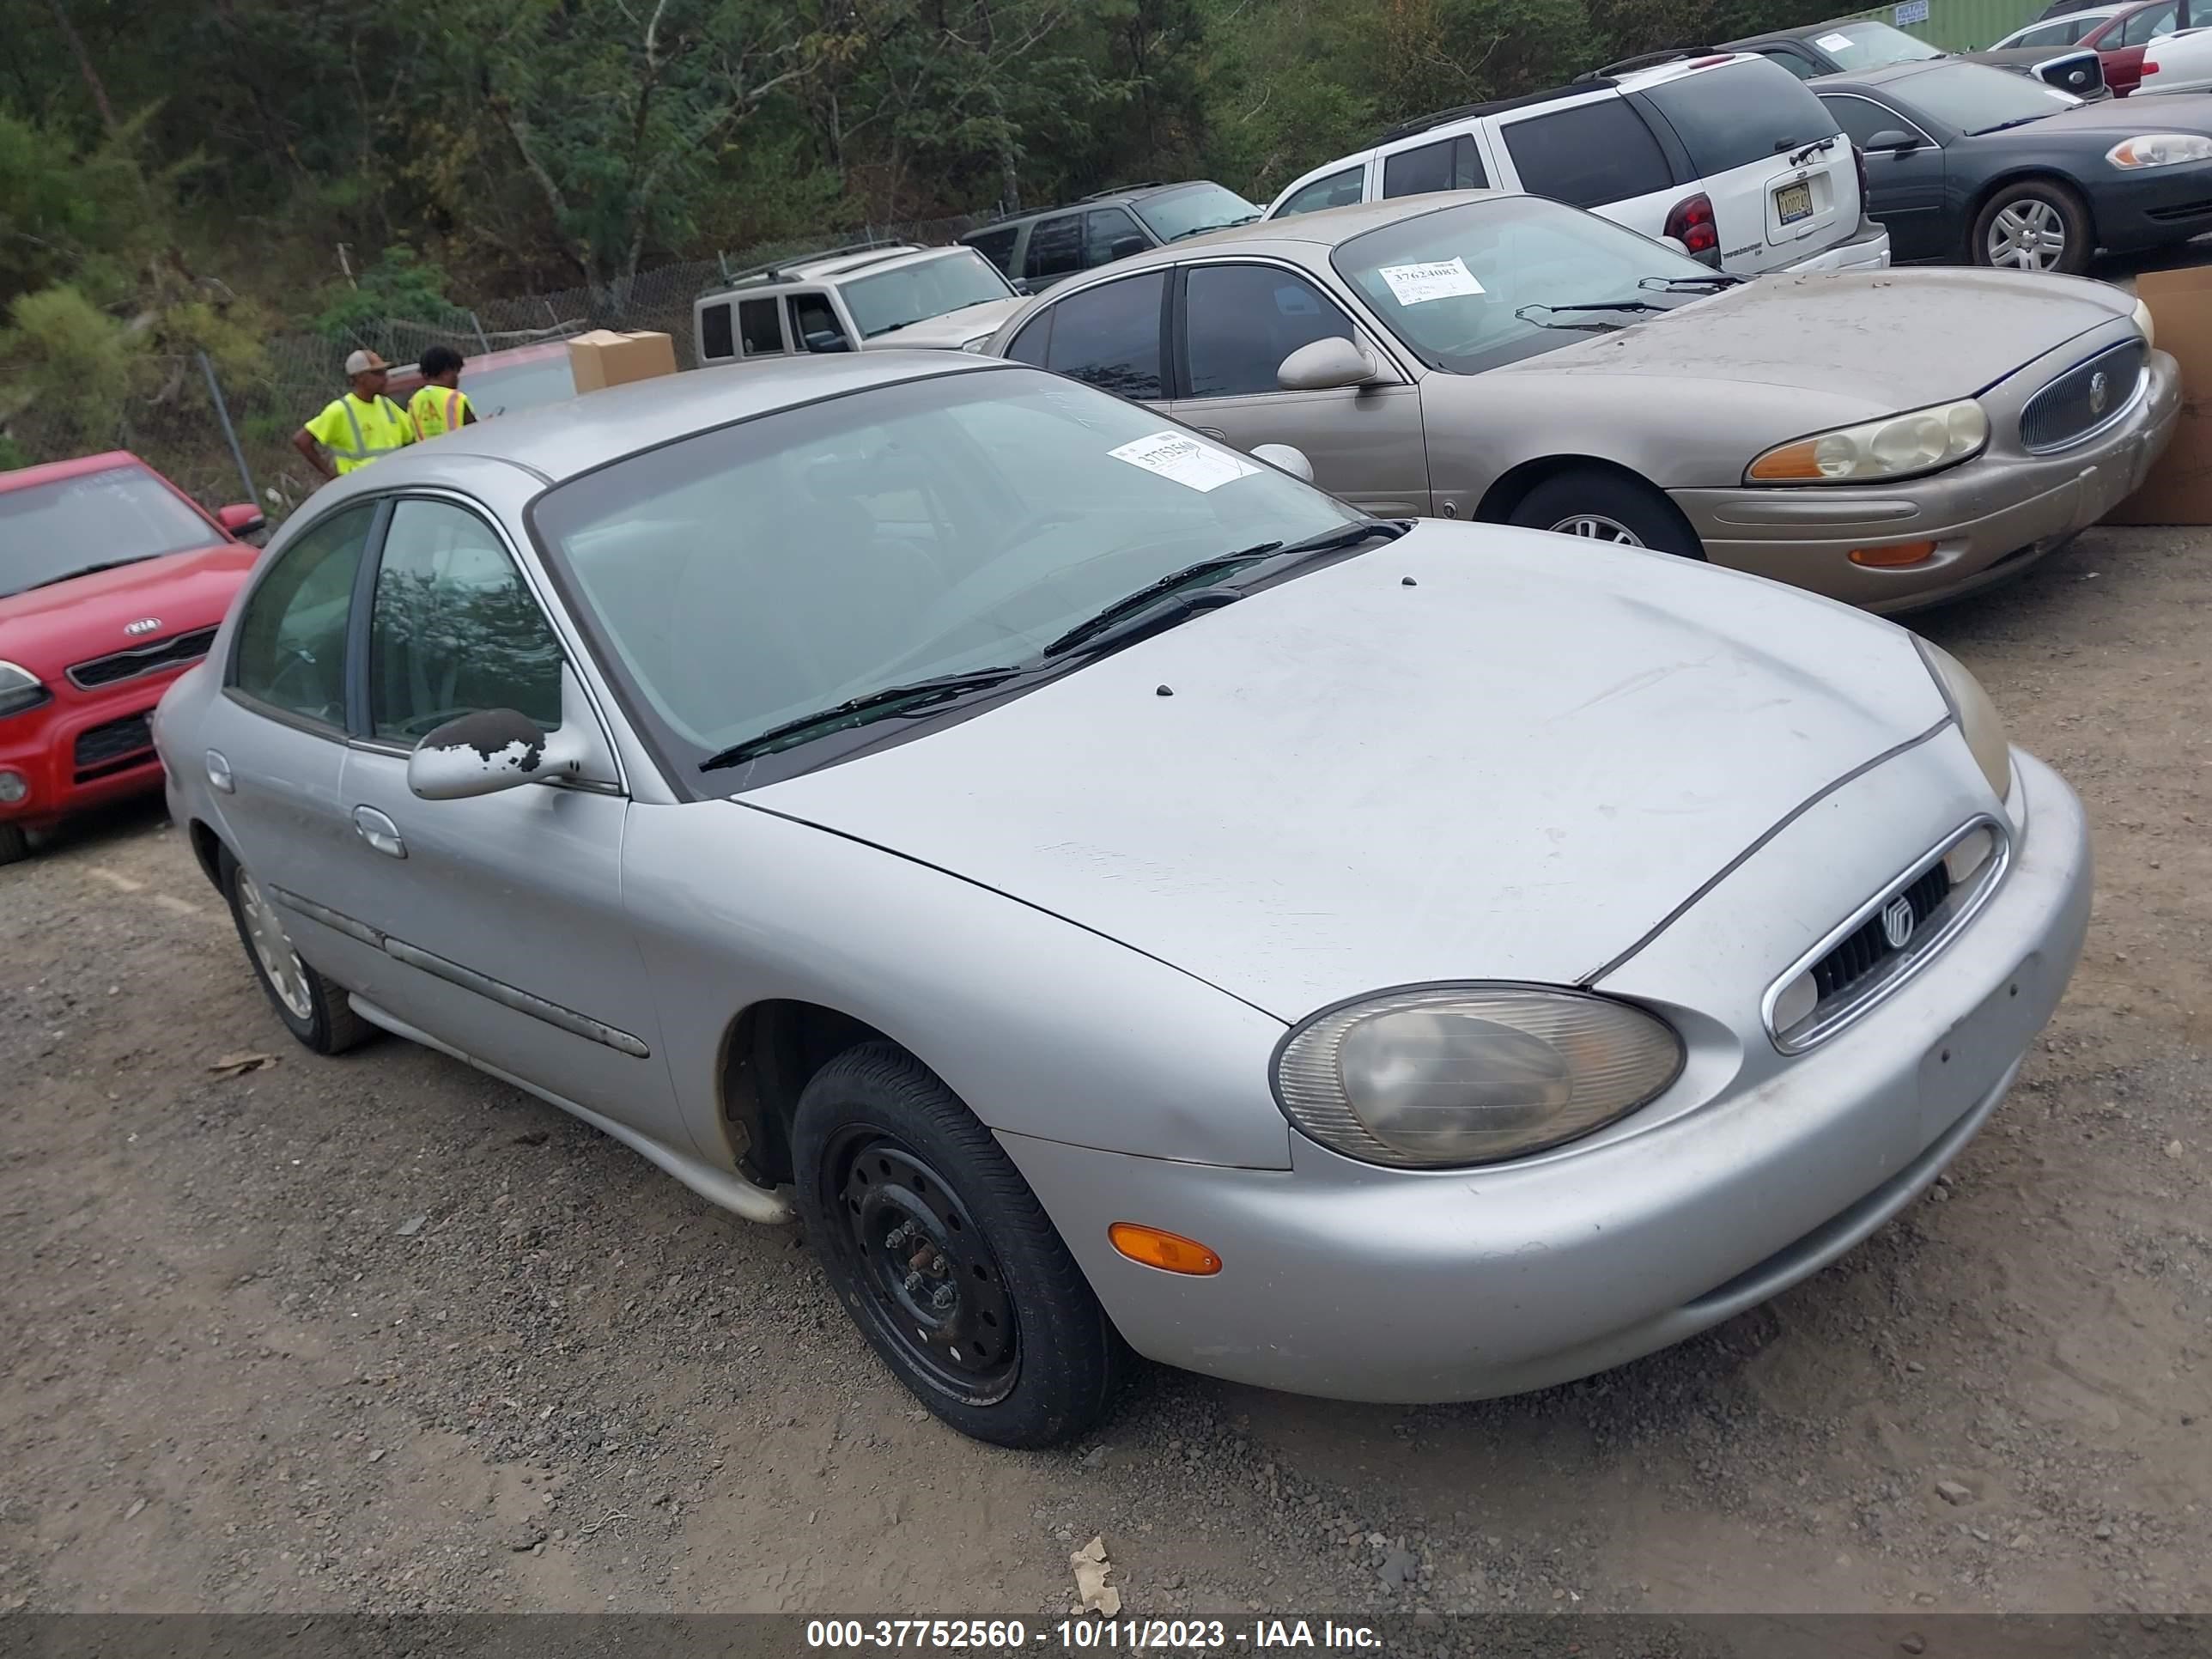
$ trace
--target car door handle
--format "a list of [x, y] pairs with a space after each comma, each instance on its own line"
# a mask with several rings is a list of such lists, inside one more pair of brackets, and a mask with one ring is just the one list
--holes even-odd
[[205, 752], [204, 765], [210, 787], [219, 793], [228, 794], [235, 792], [235, 779], [229, 763], [221, 752], [211, 749]]
[[405, 846], [397, 827], [386, 815], [369, 806], [362, 805], [354, 809], [353, 821], [358, 835], [374, 849], [394, 859], [404, 859], [407, 855]]

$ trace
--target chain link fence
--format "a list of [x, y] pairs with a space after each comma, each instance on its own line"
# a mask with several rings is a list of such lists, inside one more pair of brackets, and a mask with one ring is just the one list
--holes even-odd
[[904, 242], [945, 246], [983, 221], [975, 215], [874, 226], [859, 231], [757, 246], [738, 253], [665, 266], [617, 283], [530, 295], [480, 299], [432, 316], [377, 319], [339, 340], [303, 331], [261, 341], [258, 364], [251, 370], [218, 369], [198, 353], [163, 362], [161, 385], [153, 396], [130, 400], [121, 415], [94, 418], [72, 409], [34, 408], [13, 417], [0, 432], [0, 470], [119, 448], [131, 450], [209, 507], [253, 499], [274, 522], [321, 483], [292, 446], [301, 424], [345, 389], [344, 359], [354, 349], [372, 349], [396, 366], [412, 365], [432, 344], [448, 344], [469, 358], [556, 341], [599, 328], [666, 332], [673, 342], [679, 369], [696, 368], [691, 309], [699, 295], [742, 272], [835, 246]]

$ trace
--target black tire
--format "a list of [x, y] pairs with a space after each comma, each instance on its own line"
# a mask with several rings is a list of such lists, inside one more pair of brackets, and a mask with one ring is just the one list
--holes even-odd
[[[1967, 252], [1970, 263], [1984, 267], [2031, 270], [2076, 276], [2085, 272], [2095, 252], [2094, 229], [2087, 204], [2077, 191], [2057, 179], [2029, 179], [2009, 182], [1999, 187], [1982, 206], [1971, 230]], [[2000, 219], [2009, 213], [2019, 216], [2002, 240], [2015, 242], [2031, 231], [2042, 239], [2039, 252], [2023, 252], [2022, 258], [2001, 258], [1991, 245], [1997, 234]], [[2063, 240], [2054, 256], [2047, 238], [2054, 233]], [[2022, 263], [2023, 258], [2033, 258], [2039, 263]]]
[[798, 1203], [811, 1244], [845, 1307], [879, 1357], [925, 1406], [952, 1427], [978, 1440], [1020, 1450], [1054, 1447], [1082, 1435], [1104, 1415], [1127, 1364], [1128, 1352], [1036, 1197], [988, 1131], [937, 1078], [899, 1048], [873, 1042], [843, 1052], [815, 1075], [800, 1096], [792, 1132]]
[[291, 1006], [264, 963], [248, 912], [253, 907], [247, 890], [258, 892], [258, 886], [227, 848], [220, 853], [219, 877], [245, 955], [272, 1009], [298, 1042], [318, 1054], [335, 1055], [353, 1048], [377, 1033], [377, 1029], [352, 1010], [344, 990], [300, 958], [286, 937], [281, 941], [299, 975], [294, 991], [302, 1007]]
[[1604, 544], [1630, 545], [1700, 559], [1705, 556], [1698, 537], [1677, 507], [1656, 488], [1607, 469], [1577, 465], [1550, 474], [1522, 495], [1510, 512], [1509, 523], [1586, 538]]
[[13, 823], [0, 823], [0, 866], [22, 860], [28, 856], [31, 848], [28, 833], [21, 825]]

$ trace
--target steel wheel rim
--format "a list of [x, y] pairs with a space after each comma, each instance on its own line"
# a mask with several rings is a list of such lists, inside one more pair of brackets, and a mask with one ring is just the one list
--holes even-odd
[[238, 875], [239, 897], [252, 950], [266, 981], [283, 1007], [301, 1021], [312, 1018], [313, 1006], [304, 966], [292, 948], [276, 912], [250, 874], [240, 869]]
[[1618, 520], [1597, 514], [1578, 514], [1561, 520], [1550, 527], [1553, 532], [1630, 547], [1643, 548], [1645, 544], [1633, 531]]
[[996, 1252], [960, 1195], [924, 1158], [890, 1135], [864, 1127], [842, 1134], [828, 1151], [820, 1176], [823, 1201], [836, 1218], [830, 1243], [844, 1269], [842, 1291], [854, 1315], [933, 1389], [969, 1406], [988, 1406], [1004, 1399], [1016, 1386], [1021, 1363], [1019, 1325]]
[[2039, 271], [2049, 270], [2063, 260], [2068, 245], [2063, 217], [2053, 204], [2041, 198], [2024, 198], [2001, 207], [1992, 221], [1985, 243], [1990, 265]]

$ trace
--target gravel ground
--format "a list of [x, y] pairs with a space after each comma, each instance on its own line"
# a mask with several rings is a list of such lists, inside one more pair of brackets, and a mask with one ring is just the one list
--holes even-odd
[[[393, 1041], [325, 1061], [293, 1047], [254, 987], [222, 907], [156, 810], [83, 825], [40, 860], [0, 873], [0, 1610], [614, 1609], [1062, 1613], [1070, 1607], [1069, 1550], [1103, 1534], [1131, 1611], [2174, 1610], [2212, 1608], [2208, 1093], [2212, 1091], [2212, 787], [2205, 643], [2212, 614], [2212, 532], [2097, 531], [2014, 588], [1919, 623], [1984, 677], [2021, 740], [2057, 764], [2087, 799], [2100, 841], [2097, 914], [2086, 961], [2009, 1103], [1929, 1200], [1826, 1273], [1687, 1346], [1580, 1384], [1510, 1401], [1419, 1410], [1323, 1404], [1152, 1370], [1095, 1443], [1049, 1456], [988, 1450], [939, 1427], [880, 1371], [788, 1231], [754, 1228], [712, 1209], [611, 1140], [450, 1061]], [[211, 1063], [243, 1050], [275, 1056], [267, 1067], [222, 1077]]]

